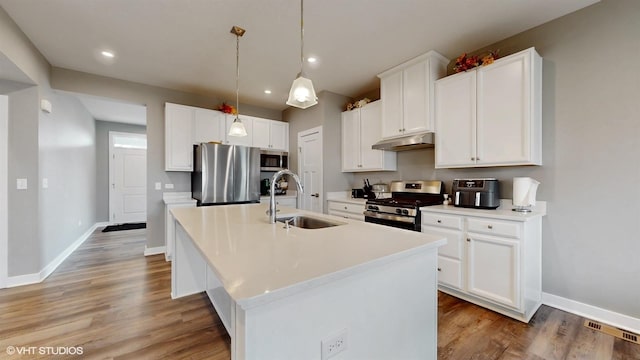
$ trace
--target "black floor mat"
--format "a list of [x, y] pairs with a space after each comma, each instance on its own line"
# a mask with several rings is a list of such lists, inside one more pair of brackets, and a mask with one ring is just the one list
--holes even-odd
[[144, 223], [130, 223], [115, 225], [111, 225], [106, 227], [101, 231], [104, 232], [108, 232], [125, 230], [142, 229], [146, 228], [146, 222], [142, 222]]

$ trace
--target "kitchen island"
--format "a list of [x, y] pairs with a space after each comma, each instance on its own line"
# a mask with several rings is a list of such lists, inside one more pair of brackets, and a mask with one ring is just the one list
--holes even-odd
[[446, 243], [445, 237], [409, 231], [283, 207], [278, 215], [301, 214], [331, 221], [340, 225], [321, 229], [287, 228], [282, 223], [270, 224], [265, 213], [267, 206], [260, 204], [236, 205], [172, 209], [176, 224], [176, 237], [172, 267], [172, 298], [206, 291], [232, 339], [231, 350], [233, 359], [325, 359], [328, 353], [335, 353], [337, 359], [435, 359], [437, 326], [437, 248]]

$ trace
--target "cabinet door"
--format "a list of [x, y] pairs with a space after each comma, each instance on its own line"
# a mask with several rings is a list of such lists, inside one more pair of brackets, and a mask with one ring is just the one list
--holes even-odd
[[167, 103], [165, 106], [165, 171], [192, 171], [193, 155], [193, 124], [194, 108], [176, 104]]
[[430, 122], [428, 115], [428, 92], [429, 60], [424, 60], [403, 70], [403, 124], [404, 134], [423, 132], [431, 129]]
[[531, 158], [531, 94], [530, 57], [527, 52], [508, 59], [504, 58], [490, 66], [482, 67], [477, 70], [478, 91], [477, 118], [477, 131], [478, 145], [477, 150], [478, 164], [487, 165], [505, 165], [525, 163]]
[[383, 169], [383, 158], [384, 152], [381, 150], [376, 150], [372, 149], [372, 145], [381, 140], [382, 122], [381, 101], [377, 101], [368, 104], [360, 109], [360, 142], [359, 146], [360, 156], [360, 164], [362, 170], [374, 170]]
[[476, 76], [475, 71], [471, 71], [454, 75], [438, 80], [435, 85], [435, 100], [436, 104], [435, 115], [436, 128], [435, 141], [435, 168], [474, 166], [476, 158]]
[[382, 116], [382, 138], [396, 137], [402, 134], [403, 105], [402, 94], [403, 87], [402, 83], [403, 79], [403, 74], [401, 70], [398, 73], [392, 74], [381, 79]]
[[[243, 137], [229, 136], [227, 135], [227, 139], [226, 143], [232, 145], [240, 145], [247, 146], [251, 147], [253, 143], [253, 135], [254, 133], [252, 125], [253, 125], [253, 118], [249, 116], [240, 115], [240, 119], [244, 125], [248, 135]], [[236, 116], [228, 115], [226, 117], [226, 127], [225, 132], [228, 134], [230, 128]]]
[[[271, 150], [278, 150], [288, 152], [289, 150], [289, 124], [285, 122], [277, 121], [270, 121]], [[254, 136], [258, 134], [258, 132], [255, 128], [255, 123], [254, 125]]]
[[194, 132], [193, 143], [198, 144], [204, 142], [217, 142], [224, 143], [225, 139], [226, 139], [224, 114], [218, 111], [199, 108], [195, 108], [194, 123]]
[[354, 109], [356, 110], [347, 111], [342, 113], [342, 172], [356, 171], [360, 171], [360, 109]]
[[472, 233], [468, 233], [467, 270], [468, 292], [499, 304], [518, 309], [520, 306], [520, 274], [519, 241]]
[[266, 119], [253, 118], [253, 147], [257, 147], [262, 149], [269, 150], [271, 149], [271, 134], [270, 136], [271, 128], [271, 121]]

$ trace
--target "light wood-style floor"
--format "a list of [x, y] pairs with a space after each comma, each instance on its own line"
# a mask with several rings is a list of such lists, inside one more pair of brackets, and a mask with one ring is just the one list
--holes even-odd
[[[0, 290], [0, 359], [69, 358], [98, 359], [230, 359], [230, 339], [205, 295], [197, 295], [175, 300], [170, 299], [170, 263], [165, 262], [163, 255], [143, 257], [145, 229], [106, 233], [96, 232], [47, 279], [41, 284]], [[640, 346], [585, 328], [581, 318], [544, 305], [527, 325], [441, 293], [439, 299], [438, 359], [444, 359], [640, 359]], [[39, 347], [82, 347], [83, 355], [75, 357], [38, 355]], [[9, 346], [20, 347], [37, 347], [30, 355], [7, 354]]]

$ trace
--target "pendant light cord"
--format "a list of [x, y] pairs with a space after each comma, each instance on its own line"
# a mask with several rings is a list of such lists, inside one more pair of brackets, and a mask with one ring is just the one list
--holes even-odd
[[236, 116], [236, 120], [239, 120], [239, 38], [240, 36], [236, 34], [236, 38], [237, 42], [236, 50], [236, 112], [237, 112]]
[[301, 18], [300, 16], [301, 22], [300, 20], [301, 26], [301, 53], [300, 51], [301, 59], [301, 70], [300, 72], [301, 76], [303, 72], [304, 56], [304, 23], [303, 16], [304, 0], [301, 0]]

